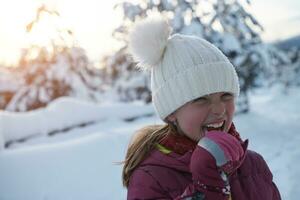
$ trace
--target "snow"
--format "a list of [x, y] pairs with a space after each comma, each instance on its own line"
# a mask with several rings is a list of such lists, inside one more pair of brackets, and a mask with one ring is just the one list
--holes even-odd
[[79, 199], [120, 199], [119, 197], [125, 195], [125, 191], [122, 191], [120, 178], [121, 176], [121, 166], [112, 162], [121, 161], [124, 149], [122, 144], [124, 136], [113, 137], [108, 134], [104, 137], [98, 134], [95, 134], [85, 138], [75, 139], [69, 142], [45, 145], [32, 148], [20, 149], [4, 152], [1, 156], [1, 180], [0, 199], [33, 199], [54, 199], [58, 200]]
[[6, 142], [24, 139], [34, 136], [48, 134], [54, 131], [57, 131], [79, 125], [98, 122], [115, 118], [123, 120], [135, 118], [141, 115], [146, 115], [153, 114], [153, 110], [150, 105], [144, 105], [144, 103], [138, 102], [129, 104], [121, 103], [104, 103], [100, 105], [95, 103], [87, 102], [68, 97], [63, 97], [53, 101], [45, 108], [22, 113], [16, 113], [4, 111], [0, 112], [0, 125], [1, 129], [0, 133]]
[[300, 89], [290, 89], [287, 96], [282, 94], [283, 87], [275, 87], [270, 91], [263, 90], [251, 97], [251, 107], [252, 111], [249, 114], [238, 116], [235, 121], [240, 132], [244, 138], [249, 138], [250, 141], [249, 148], [254, 150], [262, 154], [267, 162], [273, 173], [274, 179], [282, 195], [282, 199], [291, 200], [299, 199], [298, 181], [300, 177], [299, 165], [300, 149], [299, 151], [300, 137], [299, 132], [300, 124], [296, 122], [300, 120], [300, 107], [297, 106], [300, 99]]
[[141, 13], [142, 12], [140, 6], [131, 4], [132, 3], [125, 2], [123, 3], [122, 4], [124, 12], [124, 16], [125, 15], [133, 21], [135, 16]]
[[[138, 103], [122, 104], [115, 105], [111, 103], [98, 105], [70, 99], [63, 99], [62, 102], [54, 102], [44, 110], [40, 110], [35, 113], [24, 113], [22, 121], [20, 116], [5, 112], [1, 114], [2, 119], [9, 116], [11, 125], [7, 125], [8, 121], [0, 125], [1, 130], [6, 127], [11, 127], [5, 133], [5, 140], [20, 137], [16, 133], [16, 137], [6, 136], [8, 132], [13, 135], [17, 132], [38, 129], [45, 127], [48, 131], [66, 126], [92, 121], [96, 122], [82, 127], [78, 127], [50, 136], [46, 134], [41, 134], [22, 142], [13, 144], [0, 152], [0, 199], [19, 200], [28, 199], [32, 200], [51, 199], [60, 200], [93, 199], [110, 199], [115, 200], [126, 199], [126, 192], [121, 183], [121, 174], [122, 166], [115, 163], [124, 159], [126, 148], [133, 132], [137, 129], [147, 124], [158, 124], [162, 122], [154, 115], [147, 116], [154, 113], [153, 108]], [[297, 104], [300, 100], [300, 88], [290, 88], [287, 92], [284, 87], [277, 86], [270, 89], [259, 89], [252, 92], [250, 100], [251, 113], [235, 116], [235, 123], [243, 139], [249, 138], [249, 148], [262, 154], [272, 170], [275, 181], [282, 195], [282, 199], [289, 200], [297, 200], [300, 193], [296, 186], [300, 177], [299, 164], [300, 152], [299, 148], [300, 138], [299, 132], [300, 108]], [[42, 116], [50, 122], [44, 126], [41, 122], [29, 121], [37, 116]], [[49, 114], [49, 110], [62, 112], [61, 116]], [[123, 120], [129, 117], [134, 120]], [[144, 116], [137, 119], [133, 119], [138, 116]]]
[[[61, 96], [71, 96], [79, 99], [100, 102], [102, 97], [103, 89], [104, 85], [101, 78], [99, 70], [93, 67], [83, 49], [79, 47], [75, 47], [69, 48], [63, 51], [56, 46], [55, 53], [51, 54], [51, 52], [46, 51], [42, 48], [38, 49], [28, 48], [25, 53], [24, 58], [37, 50], [39, 54], [44, 55], [44, 57], [41, 56], [27, 62], [28, 65], [17, 67], [19, 68], [4, 71], [0, 69], [0, 91], [13, 91], [12, 99], [7, 102], [3, 102], [1, 106], [9, 111], [27, 111], [44, 105]], [[47, 62], [44, 61], [46, 58]]]
[[228, 52], [233, 51], [240, 52], [242, 48], [241, 47], [241, 46], [240, 42], [236, 39], [234, 35], [229, 33], [224, 33], [224, 35], [222, 47], [221, 47], [224, 52]]
[[194, 19], [193, 19], [189, 25], [185, 26], [184, 27], [181, 31], [182, 34], [189, 35], [195, 35], [199, 37], [203, 37], [204, 33], [203, 35], [204, 30], [203, 25], [198, 21]]
[[7, 68], [0, 66], [0, 93], [3, 92], [15, 92], [17, 89], [23, 83], [20, 80], [20, 75], [16, 73], [15, 72], [13, 77], [12, 75]]

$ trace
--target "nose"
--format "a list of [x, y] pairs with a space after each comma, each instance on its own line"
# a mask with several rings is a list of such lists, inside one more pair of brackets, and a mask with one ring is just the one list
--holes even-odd
[[220, 116], [220, 117], [224, 115], [225, 113], [225, 104], [222, 102], [216, 102], [212, 104], [211, 105], [211, 110], [212, 114], [216, 116]]

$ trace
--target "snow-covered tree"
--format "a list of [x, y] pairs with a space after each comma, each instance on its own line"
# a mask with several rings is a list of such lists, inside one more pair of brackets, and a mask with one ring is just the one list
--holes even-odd
[[131, 101], [137, 100], [141, 100], [147, 103], [151, 102], [150, 79], [148, 72], [144, 71], [140, 71], [135, 69], [135, 64], [132, 58], [125, 53], [127, 50], [126, 48], [122, 48], [112, 56], [108, 56], [103, 59], [103, 65], [106, 65], [102, 72], [103, 76], [103, 80], [106, 85], [110, 85], [111, 93], [114, 94], [115, 99], [126, 102]]
[[[141, 0], [136, 3], [124, 2], [115, 6], [123, 10], [123, 21], [121, 25], [117, 27], [114, 33], [115, 38], [123, 41], [125, 45], [123, 50], [115, 54], [125, 54], [123, 56], [127, 56], [127, 40], [128, 32], [136, 20], [138, 20], [154, 13], [160, 13], [170, 20], [169, 22], [173, 29], [173, 33], [180, 33], [194, 35], [204, 38], [219, 47], [229, 58], [235, 66], [240, 77], [241, 93], [238, 103], [238, 112], [246, 112], [249, 110], [248, 97], [248, 91], [259, 83], [258, 79], [262, 76], [266, 75], [270, 76], [276, 75], [272, 71], [276, 70], [276, 64], [284, 64], [288, 63], [288, 59], [283, 59], [280, 51], [274, 51], [274, 47], [270, 47], [262, 42], [259, 34], [264, 30], [259, 23], [245, 8], [250, 5], [249, 1], [243, 2], [228, 0], [217, 0], [213, 1], [199, 0], [188, 1], [184, 0]], [[136, 73], [135, 68], [128, 68], [127, 80], [141, 79]], [[123, 76], [124, 70], [122, 66], [114, 68], [115, 76]], [[131, 66], [132, 59], [123, 58], [125, 62], [129, 62], [125, 65]], [[122, 86], [121, 90], [129, 90], [132, 84]], [[145, 84], [145, 91], [149, 91], [149, 84]], [[148, 76], [142, 76], [147, 80]], [[133, 98], [132, 96], [127, 98]], [[122, 57], [122, 55], [117, 56]]]
[[281, 77], [280, 81], [281, 80], [284, 84], [286, 87], [293, 86], [300, 86], [300, 37], [299, 35], [293, 37], [275, 42], [274, 45], [286, 52], [287, 55], [290, 60], [290, 64], [287, 68], [287, 70], [284, 70], [280, 71]]
[[3, 110], [16, 92], [21, 86], [23, 84], [23, 80], [20, 73], [15, 68], [11, 67], [0, 66], [0, 110]]
[[[88, 58], [84, 50], [76, 45], [72, 31], [58, 23], [62, 20], [58, 12], [50, 9], [43, 5], [37, 9], [36, 17], [27, 25], [28, 35], [34, 37], [40, 36], [39, 28], [43, 28], [45, 22], [48, 29], [50, 27], [53, 34], [44, 39], [44, 43], [40, 44], [31, 43], [27, 48], [24, 48], [19, 61], [19, 65], [18, 69], [22, 75], [23, 83], [17, 90], [4, 109], [14, 111], [25, 111], [41, 107], [46, 105], [52, 100], [62, 96], [71, 96], [84, 99], [97, 101], [101, 100], [102, 82], [99, 70], [91, 66]], [[57, 23], [49, 24], [49, 19]]]
[[284, 80], [286, 80], [286, 86], [292, 85], [299, 86], [300, 86], [300, 48], [294, 47], [293, 47], [288, 51], [288, 55], [291, 61], [291, 65], [289, 66], [289, 70], [286, 74], [286, 76]]

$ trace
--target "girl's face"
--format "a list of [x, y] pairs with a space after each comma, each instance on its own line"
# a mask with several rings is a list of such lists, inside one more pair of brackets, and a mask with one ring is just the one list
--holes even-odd
[[191, 139], [198, 142], [204, 135], [206, 131], [215, 130], [219, 130], [227, 132], [231, 125], [233, 116], [235, 111], [234, 98], [233, 94], [225, 92], [219, 92], [204, 96], [203, 96], [188, 103], [184, 105], [172, 114], [168, 116], [167, 120], [171, 122], [175, 123], [180, 133], [184, 134]]

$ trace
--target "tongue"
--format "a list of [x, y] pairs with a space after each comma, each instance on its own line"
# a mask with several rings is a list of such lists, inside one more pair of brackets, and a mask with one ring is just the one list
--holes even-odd
[[213, 131], [214, 130], [221, 131], [221, 128], [219, 128], [207, 127], [207, 131]]

